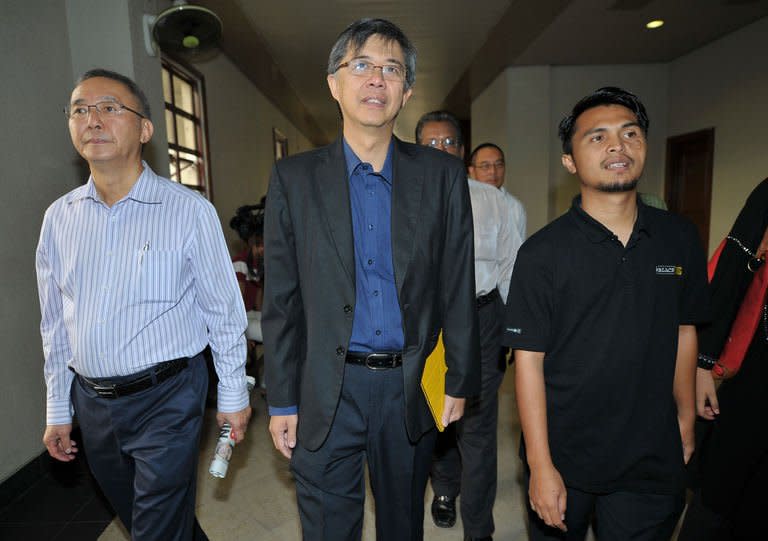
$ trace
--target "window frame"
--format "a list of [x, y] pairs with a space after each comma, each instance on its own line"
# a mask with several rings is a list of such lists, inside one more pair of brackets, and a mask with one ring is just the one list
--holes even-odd
[[[204, 76], [200, 72], [176, 57], [163, 53], [161, 57], [163, 75], [168, 72], [169, 90], [170, 96], [165, 95], [165, 84], [163, 84], [163, 120], [166, 124], [168, 152], [171, 169], [176, 163], [176, 174], [171, 173], [171, 179], [187, 187], [200, 193], [213, 203], [213, 181], [212, 177], [207, 124], [207, 112]], [[198, 160], [198, 177], [201, 181], [199, 185], [192, 185], [181, 182], [181, 175], [178, 167], [183, 153], [195, 155]], [[174, 77], [191, 86], [193, 94], [192, 99], [193, 113], [188, 112], [177, 105], [174, 89]], [[193, 149], [179, 144], [179, 130], [178, 121], [179, 117], [193, 122], [197, 149]], [[171, 113], [172, 127], [167, 124], [167, 113]], [[166, 100], [169, 96], [171, 101]]]

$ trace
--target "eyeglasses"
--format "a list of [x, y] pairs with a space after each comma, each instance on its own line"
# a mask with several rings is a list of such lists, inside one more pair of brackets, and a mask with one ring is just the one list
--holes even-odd
[[478, 164], [473, 164], [474, 167], [480, 170], [485, 172], [490, 171], [492, 168], [497, 169], [503, 169], [505, 166], [505, 162], [501, 160], [494, 162], [482, 162]]
[[432, 138], [426, 141], [425, 140], [425, 144], [433, 148], [445, 148], [458, 147], [460, 144], [458, 138], [452, 137], [446, 137], [444, 138]]
[[64, 108], [64, 113], [67, 118], [73, 120], [82, 120], [88, 117], [89, 112], [92, 107], [102, 117], [111, 118], [119, 116], [126, 110], [135, 114], [142, 118], [147, 118], [143, 114], [127, 106], [116, 101], [103, 101], [92, 105], [84, 104], [74, 104]]
[[405, 68], [399, 65], [394, 64], [376, 65], [370, 62], [363, 60], [353, 60], [341, 64], [337, 67], [337, 71], [344, 67], [348, 67], [351, 74], [360, 77], [371, 77], [377, 68], [381, 69], [381, 75], [383, 79], [390, 81], [403, 81], [405, 73]]

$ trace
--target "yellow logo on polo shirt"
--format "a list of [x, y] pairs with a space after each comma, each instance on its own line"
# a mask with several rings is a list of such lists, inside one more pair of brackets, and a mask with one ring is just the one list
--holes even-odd
[[683, 276], [683, 267], [674, 265], [656, 265], [655, 269], [657, 275], [679, 276]]

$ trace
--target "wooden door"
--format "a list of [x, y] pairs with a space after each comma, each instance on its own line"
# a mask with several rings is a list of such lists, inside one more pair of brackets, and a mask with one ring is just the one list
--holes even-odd
[[667, 143], [665, 195], [669, 210], [685, 216], [697, 226], [704, 248], [708, 247], [711, 205], [711, 191], [714, 145], [714, 128], [699, 131], [668, 138]]

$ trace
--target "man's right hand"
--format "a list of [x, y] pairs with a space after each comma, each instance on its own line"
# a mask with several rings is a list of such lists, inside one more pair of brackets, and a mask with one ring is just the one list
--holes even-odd
[[554, 466], [531, 469], [529, 492], [530, 505], [537, 514], [548, 526], [557, 528], [565, 532], [567, 531], [565, 520], [567, 493], [562, 477]]
[[78, 450], [76, 442], [70, 439], [70, 435], [72, 428], [71, 424], [63, 425], [48, 425], [43, 436], [43, 441], [50, 455], [54, 458], [63, 462], [73, 461]]
[[291, 458], [294, 447], [295, 448], [297, 439], [296, 436], [298, 417], [297, 413], [292, 415], [276, 415], [271, 417], [269, 425], [269, 430], [272, 437], [275, 448], [279, 451], [287, 458]]

